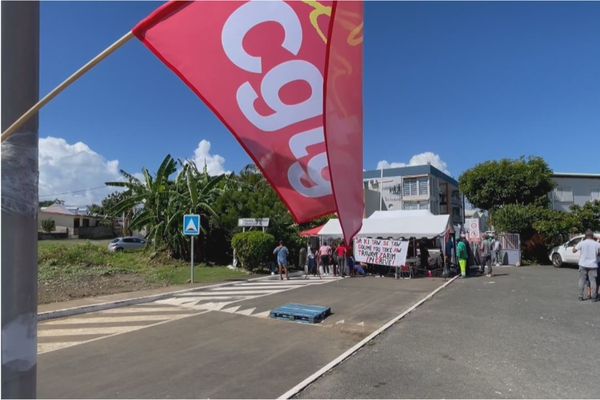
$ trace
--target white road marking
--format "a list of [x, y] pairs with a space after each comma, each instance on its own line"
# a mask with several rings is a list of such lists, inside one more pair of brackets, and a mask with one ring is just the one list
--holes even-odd
[[270, 310], [268, 310], [263, 312], [251, 315], [254, 317], [263, 318], [268, 318], [270, 315]]
[[253, 312], [254, 312], [256, 308], [255, 307], [253, 308], [247, 309], [245, 310], [237, 311], [236, 314], [247, 315], [247, 316], [251, 316]]
[[[324, 284], [341, 278], [333, 277], [321, 279], [270, 280], [239, 283], [217, 287], [213, 286], [191, 292], [178, 293], [169, 298], [163, 299], [148, 303], [125, 307], [118, 307], [90, 313], [85, 316], [80, 315], [67, 318], [49, 320], [39, 323], [38, 338], [38, 355], [114, 336], [125, 333], [159, 325], [181, 319], [199, 315], [212, 311], [219, 311], [260, 318], [269, 318], [270, 310], [254, 314], [256, 308], [241, 309], [241, 305], [224, 308], [233, 303], [265, 296], [307, 286]], [[76, 341], [71, 338], [78, 336], [98, 335], [98, 337]], [[84, 326], [87, 324], [103, 324], [103, 326]], [[123, 322], [138, 324], [122, 326]], [[80, 327], [68, 327], [76, 324]], [[60, 341], [62, 336], [66, 341]], [[48, 343], [44, 340], [53, 340]]]
[[221, 310], [221, 311], [230, 313], [234, 313], [241, 307], [239, 306], [236, 306], [229, 308]]
[[[288, 289], [282, 288], [284, 289], [275, 289], [253, 290], [231, 290], [231, 288], [224, 288], [220, 291], [216, 292], [216, 288], [215, 290], [212, 294], [217, 294], [222, 295], [226, 294], [230, 295], [243, 294], [259, 294], [276, 293], [287, 290]], [[211, 292], [206, 294], [198, 294], [201, 295], [211, 295]]]
[[89, 335], [104, 335], [111, 334], [133, 330], [139, 329], [145, 325], [136, 325], [138, 326], [106, 327], [100, 327], [78, 328], [57, 329], [45, 330], [38, 330], [38, 338], [66, 336]]
[[128, 315], [116, 315], [112, 315], [83, 318], [72, 318], [67, 320], [63, 319], [59, 320], [53, 320], [43, 324], [40, 324], [40, 327], [49, 325], [53, 326], [65, 324], [84, 324], [88, 323], [111, 322], [120, 323], [118, 322], [139, 321], [159, 321], [172, 318], [174, 314], [150, 315], [141, 315], [129, 316]]

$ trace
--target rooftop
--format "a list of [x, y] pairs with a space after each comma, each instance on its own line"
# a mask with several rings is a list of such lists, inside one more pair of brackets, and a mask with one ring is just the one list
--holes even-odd
[[579, 173], [559, 172], [555, 172], [551, 175], [554, 177], [566, 177], [581, 178], [600, 179], [600, 174], [596, 173]]
[[421, 165], [398, 167], [364, 171], [363, 174], [363, 180], [381, 178], [382, 172], [384, 177], [412, 176], [425, 175], [432, 175], [451, 183], [456, 186], [458, 186], [458, 182], [453, 178], [430, 164]]

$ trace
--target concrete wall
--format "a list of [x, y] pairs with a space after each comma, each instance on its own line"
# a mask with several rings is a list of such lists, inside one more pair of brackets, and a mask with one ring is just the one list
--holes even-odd
[[590, 201], [595, 200], [600, 200], [600, 176], [598, 177], [553, 177], [553, 181], [557, 184], [557, 188], [550, 193], [550, 198], [553, 209], [563, 211], [570, 211], [571, 205], [577, 205], [581, 206]]
[[50, 219], [55, 222], [56, 230], [61, 232], [68, 228], [70, 234], [73, 234], [75, 216], [72, 216], [56, 214], [47, 213], [40, 211], [38, 215], [38, 230], [42, 230], [42, 220], [46, 220]]
[[96, 227], [80, 227], [78, 231], [78, 235], [80, 239], [103, 239], [116, 237], [111, 226], [98, 226]]

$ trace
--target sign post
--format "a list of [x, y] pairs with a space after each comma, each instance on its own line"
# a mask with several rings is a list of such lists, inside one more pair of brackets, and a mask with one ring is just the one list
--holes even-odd
[[185, 214], [183, 220], [183, 234], [187, 236], [191, 236], [191, 251], [190, 276], [190, 280], [193, 285], [194, 282], [194, 242], [195, 236], [198, 236], [200, 232], [200, 215], [196, 214]]

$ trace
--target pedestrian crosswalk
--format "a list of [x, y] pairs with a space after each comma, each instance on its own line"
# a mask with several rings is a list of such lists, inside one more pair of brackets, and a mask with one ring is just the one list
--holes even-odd
[[175, 305], [186, 308], [196, 310], [225, 311], [230, 304], [286, 291], [310, 285], [319, 285], [339, 279], [335, 277], [325, 277], [322, 279], [312, 277], [308, 279], [280, 280], [265, 280], [239, 283], [229, 286], [209, 288], [205, 290], [183, 293], [167, 299], [157, 301], [158, 304]]
[[38, 324], [38, 354], [45, 353], [156, 325], [212, 311], [216, 311], [267, 319], [271, 310], [257, 310], [252, 307], [243, 307], [242, 301], [314, 285], [321, 285], [340, 278], [326, 277], [322, 279], [312, 278], [308, 279], [246, 281], [229, 285], [203, 288], [195, 291], [180, 293], [168, 298], [148, 303], [112, 309], [69, 317], [44, 321]]

